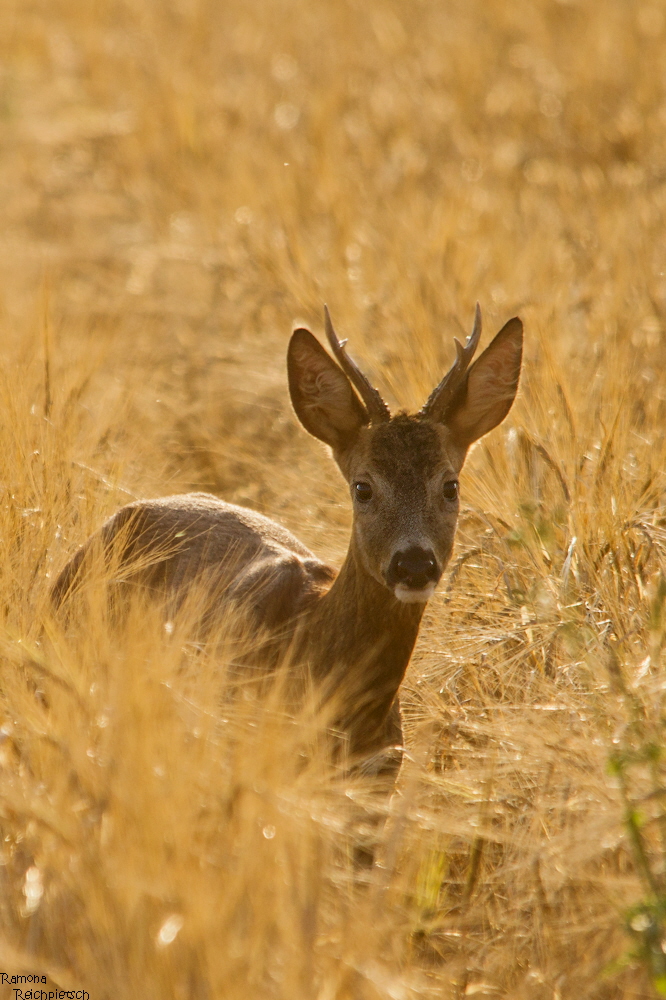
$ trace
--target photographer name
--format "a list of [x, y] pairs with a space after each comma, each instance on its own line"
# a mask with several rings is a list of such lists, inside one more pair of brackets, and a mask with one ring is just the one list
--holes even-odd
[[0, 984], [5, 984], [13, 986], [14, 1000], [64, 1000], [64, 998], [71, 998], [71, 1000], [91, 1000], [88, 992], [84, 990], [62, 990], [58, 989], [46, 990], [32, 988], [24, 989], [23, 986], [27, 984], [47, 984], [47, 977], [43, 975], [12, 975], [2, 972], [0, 976]]

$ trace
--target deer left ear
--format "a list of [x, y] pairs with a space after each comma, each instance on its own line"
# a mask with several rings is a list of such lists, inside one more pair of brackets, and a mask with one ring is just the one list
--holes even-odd
[[445, 421], [455, 436], [456, 442], [465, 448], [497, 426], [507, 415], [515, 398], [517, 390], [522, 360], [523, 328], [521, 320], [515, 317], [509, 320], [470, 369], [466, 380], [448, 413]]
[[293, 333], [288, 350], [288, 379], [291, 398], [295, 412], [307, 431], [333, 448], [334, 452], [344, 450], [356, 437], [361, 426], [369, 422], [369, 416], [354, 391], [346, 375], [331, 358], [308, 329], [300, 328]]

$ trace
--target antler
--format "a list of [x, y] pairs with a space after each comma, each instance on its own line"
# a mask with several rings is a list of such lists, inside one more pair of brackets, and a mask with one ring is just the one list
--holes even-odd
[[482, 324], [480, 305], [477, 301], [472, 333], [467, 340], [464, 348], [458, 339], [454, 338], [457, 353], [457, 357], [452, 367], [433, 391], [419, 413], [419, 417], [441, 420], [464, 381], [470, 363], [478, 345], [481, 334]]
[[326, 334], [333, 353], [340, 366], [358, 391], [365, 406], [372, 423], [387, 422], [390, 418], [390, 411], [377, 389], [373, 387], [355, 363], [346, 353], [345, 349], [346, 340], [339, 341], [332, 324], [328, 308], [324, 304]]

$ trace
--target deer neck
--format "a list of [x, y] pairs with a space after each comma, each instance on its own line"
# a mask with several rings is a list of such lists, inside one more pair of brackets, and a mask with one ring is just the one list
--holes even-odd
[[331, 692], [342, 695], [348, 710], [340, 725], [351, 732], [353, 749], [364, 749], [364, 744], [372, 745], [387, 716], [405, 674], [418, 633], [424, 605], [399, 602], [390, 590], [377, 582], [364, 568], [352, 540], [347, 556], [332, 586], [314, 605], [301, 623], [298, 655], [308, 662], [312, 676], [319, 681], [330, 681]]

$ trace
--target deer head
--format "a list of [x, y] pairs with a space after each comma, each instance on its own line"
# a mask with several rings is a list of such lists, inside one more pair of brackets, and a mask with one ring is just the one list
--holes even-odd
[[350, 488], [353, 506], [352, 553], [363, 569], [404, 603], [425, 603], [432, 594], [451, 555], [459, 508], [458, 477], [470, 445], [501, 422], [508, 413], [516, 394], [521, 364], [523, 327], [519, 318], [509, 320], [478, 359], [469, 367], [481, 335], [481, 313], [477, 304], [473, 331], [464, 348], [456, 339], [457, 360], [418, 413], [391, 415], [383, 399], [348, 355], [335, 333], [325, 307], [326, 332], [337, 365], [307, 328], [295, 329], [288, 350], [288, 379], [293, 408], [306, 430], [331, 447], [335, 459]]

